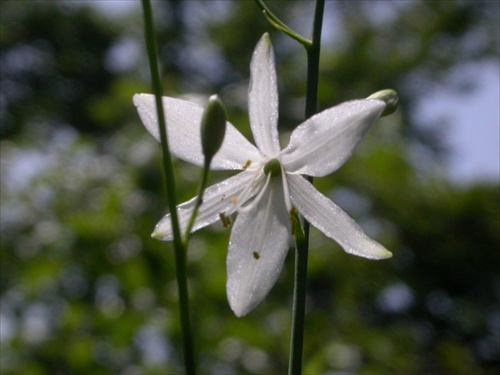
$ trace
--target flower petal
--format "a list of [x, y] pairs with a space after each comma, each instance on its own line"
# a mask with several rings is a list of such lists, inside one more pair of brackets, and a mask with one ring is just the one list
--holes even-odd
[[278, 117], [278, 94], [277, 81], [273, 48], [270, 39], [269, 34], [265, 33], [261, 38], [254, 51], [251, 62], [251, 73], [249, 91], [249, 112], [250, 122], [255, 142], [258, 148], [270, 157], [276, 156], [280, 149], [277, 127]]
[[288, 179], [291, 198], [294, 205], [303, 216], [313, 225], [329, 237], [333, 239], [340, 244], [347, 253], [371, 259], [381, 259], [390, 257], [393, 255], [381, 245], [367, 236], [363, 231], [343, 210], [322, 194], [310, 183], [304, 177], [297, 175], [287, 175]]
[[232, 229], [227, 260], [227, 292], [229, 303], [236, 316], [240, 317], [245, 315], [257, 306], [267, 295], [279, 276], [289, 247], [289, 234], [290, 220], [284, 204], [283, 191], [280, 179], [273, 179], [264, 196], [253, 211], [239, 214]]
[[[206, 189], [203, 196], [203, 202], [200, 206], [197, 217], [193, 226], [192, 232], [202, 228], [220, 219], [222, 215], [228, 216], [235, 211], [235, 205], [230, 199], [237, 195], [250, 184], [251, 184], [255, 176], [256, 172], [252, 171], [244, 171], [217, 184], [211, 186]], [[169, 241], [173, 239], [171, 223], [171, 215], [167, 214], [158, 222], [152, 235], [152, 237], [165, 241]], [[186, 202], [177, 206], [177, 211], [181, 232], [184, 233], [189, 222], [196, 198], [194, 198]], [[256, 191], [251, 191], [249, 196], [255, 195]]]
[[355, 147], [381, 114], [385, 107], [385, 102], [378, 100], [369, 100], [365, 99], [346, 102], [326, 110], [310, 118], [296, 128], [292, 133], [289, 145], [282, 152], [281, 160], [285, 169], [288, 173], [303, 174], [313, 176], [324, 176], [338, 169], [351, 155]]
[[[184, 100], [167, 97], [163, 97], [168, 133], [168, 140], [171, 153], [178, 158], [189, 162], [202, 168], [204, 159], [201, 146], [200, 131], [201, 120], [204, 108]], [[260, 153], [229, 121], [226, 126], [226, 132], [222, 146], [211, 161], [211, 169], [242, 169], [248, 160], [254, 161], [263, 159]], [[143, 123], [149, 132], [160, 142], [160, 138], [154, 94], [135, 94], [133, 99]]]

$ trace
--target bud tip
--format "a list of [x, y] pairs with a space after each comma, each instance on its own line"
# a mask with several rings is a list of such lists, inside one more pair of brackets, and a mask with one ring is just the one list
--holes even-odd
[[377, 92], [369, 96], [368, 99], [375, 99], [380, 100], [385, 102], [386, 106], [384, 110], [381, 115], [381, 117], [387, 116], [395, 112], [397, 108], [399, 99], [398, 95], [396, 91], [391, 89], [386, 89]]

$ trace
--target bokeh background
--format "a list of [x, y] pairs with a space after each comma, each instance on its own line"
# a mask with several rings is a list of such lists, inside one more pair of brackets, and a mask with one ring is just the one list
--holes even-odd
[[[498, 80], [499, 6], [497, 1], [327, 1], [320, 69], [319, 104], [321, 110], [344, 100], [365, 97], [380, 89], [395, 88], [401, 96], [398, 112], [379, 121], [362, 143], [354, 157], [333, 175], [315, 180], [316, 187], [343, 207], [366, 231], [394, 253], [392, 260], [375, 262], [345, 254], [337, 244], [312, 229], [304, 358], [305, 374], [496, 374], [500, 367], [500, 301], [499, 250], [500, 244], [498, 156], [498, 81], [491, 95], [478, 100], [479, 76]], [[130, 99], [135, 92], [151, 92], [140, 1], [3, 1], [0, 5], [1, 285], [0, 334], [2, 374], [169, 374], [182, 373], [174, 261], [171, 245], [150, 239], [151, 230], [166, 211], [159, 147], [141, 124]], [[261, 34], [269, 31], [276, 51], [280, 94], [280, 129], [283, 147], [291, 130], [303, 120], [305, 88], [305, 52], [296, 42], [270, 28], [253, 1], [168, 1], [154, 3], [165, 94], [203, 101], [217, 92], [226, 104], [230, 121], [251, 138], [246, 110], [250, 55]], [[195, 233], [189, 249], [189, 284], [200, 374], [285, 374], [289, 348], [293, 269], [293, 248], [277, 283], [266, 300], [245, 319], [233, 316], [225, 297], [225, 261], [229, 231], [217, 224]], [[453, 123], [466, 107], [470, 116], [459, 121], [478, 147], [469, 154], [485, 154], [479, 139], [485, 139], [487, 169], [465, 175], [454, 168], [463, 160], [453, 147]], [[313, 9], [313, 1], [268, 1], [268, 5], [286, 23], [308, 37]], [[185, 163], [175, 161], [179, 200], [184, 201], [195, 195], [199, 170]], [[209, 176], [213, 183], [230, 174], [217, 172]]]

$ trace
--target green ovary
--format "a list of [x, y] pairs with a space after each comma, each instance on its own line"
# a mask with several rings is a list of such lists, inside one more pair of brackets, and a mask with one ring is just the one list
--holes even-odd
[[272, 159], [264, 165], [264, 172], [266, 175], [270, 173], [272, 178], [280, 175], [281, 171], [281, 166], [280, 162], [276, 159]]

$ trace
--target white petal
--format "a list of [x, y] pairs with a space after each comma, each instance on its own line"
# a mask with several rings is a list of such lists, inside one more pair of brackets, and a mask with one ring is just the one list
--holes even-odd
[[304, 217], [313, 225], [329, 237], [333, 239], [340, 244], [347, 253], [371, 259], [381, 259], [390, 257], [393, 255], [381, 245], [367, 236], [363, 231], [343, 210], [322, 194], [310, 183], [304, 177], [297, 175], [288, 175], [288, 179], [292, 203]]
[[274, 178], [265, 195], [252, 212], [239, 214], [232, 229], [227, 260], [227, 293], [230, 306], [238, 317], [244, 316], [258, 305], [266, 296], [276, 281], [281, 271], [288, 249], [290, 220], [284, 204], [283, 191], [280, 179]]
[[269, 34], [265, 33], [261, 38], [254, 51], [251, 62], [251, 72], [249, 92], [249, 112], [250, 122], [255, 142], [259, 149], [264, 152], [267, 156], [272, 157], [276, 156], [280, 149], [277, 127], [278, 117], [278, 91], [273, 48], [270, 39]]
[[287, 172], [315, 176], [324, 176], [338, 169], [351, 155], [355, 147], [381, 114], [385, 107], [385, 102], [378, 100], [365, 100], [346, 102], [326, 110], [312, 117], [297, 127], [292, 133], [289, 145], [282, 152], [281, 160]]
[[[200, 135], [200, 125], [204, 108], [188, 101], [167, 97], [163, 97], [168, 133], [168, 139], [171, 153], [176, 157], [198, 166], [203, 166], [204, 157], [202, 153]], [[224, 141], [220, 149], [211, 162], [211, 169], [241, 169], [249, 160], [253, 162], [262, 159], [260, 152], [228, 121]], [[154, 136], [156, 140], [160, 141], [159, 129], [157, 121], [157, 115], [154, 95], [148, 94], [135, 94], [133, 99], [143, 123], [149, 132]]]
[[[197, 218], [193, 226], [192, 232], [204, 227], [220, 219], [221, 214], [228, 216], [235, 211], [235, 206], [231, 199], [232, 197], [236, 196], [251, 183], [256, 172], [250, 171], [244, 171], [217, 184], [211, 186], [206, 189], [203, 196], [203, 202], [200, 206]], [[158, 222], [152, 235], [152, 237], [165, 241], [169, 241], [173, 239], [171, 223], [171, 215], [167, 214]], [[176, 207], [181, 230], [181, 234], [185, 233], [195, 202], [195, 198]], [[250, 197], [257, 192], [254, 191], [249, 194]]]

